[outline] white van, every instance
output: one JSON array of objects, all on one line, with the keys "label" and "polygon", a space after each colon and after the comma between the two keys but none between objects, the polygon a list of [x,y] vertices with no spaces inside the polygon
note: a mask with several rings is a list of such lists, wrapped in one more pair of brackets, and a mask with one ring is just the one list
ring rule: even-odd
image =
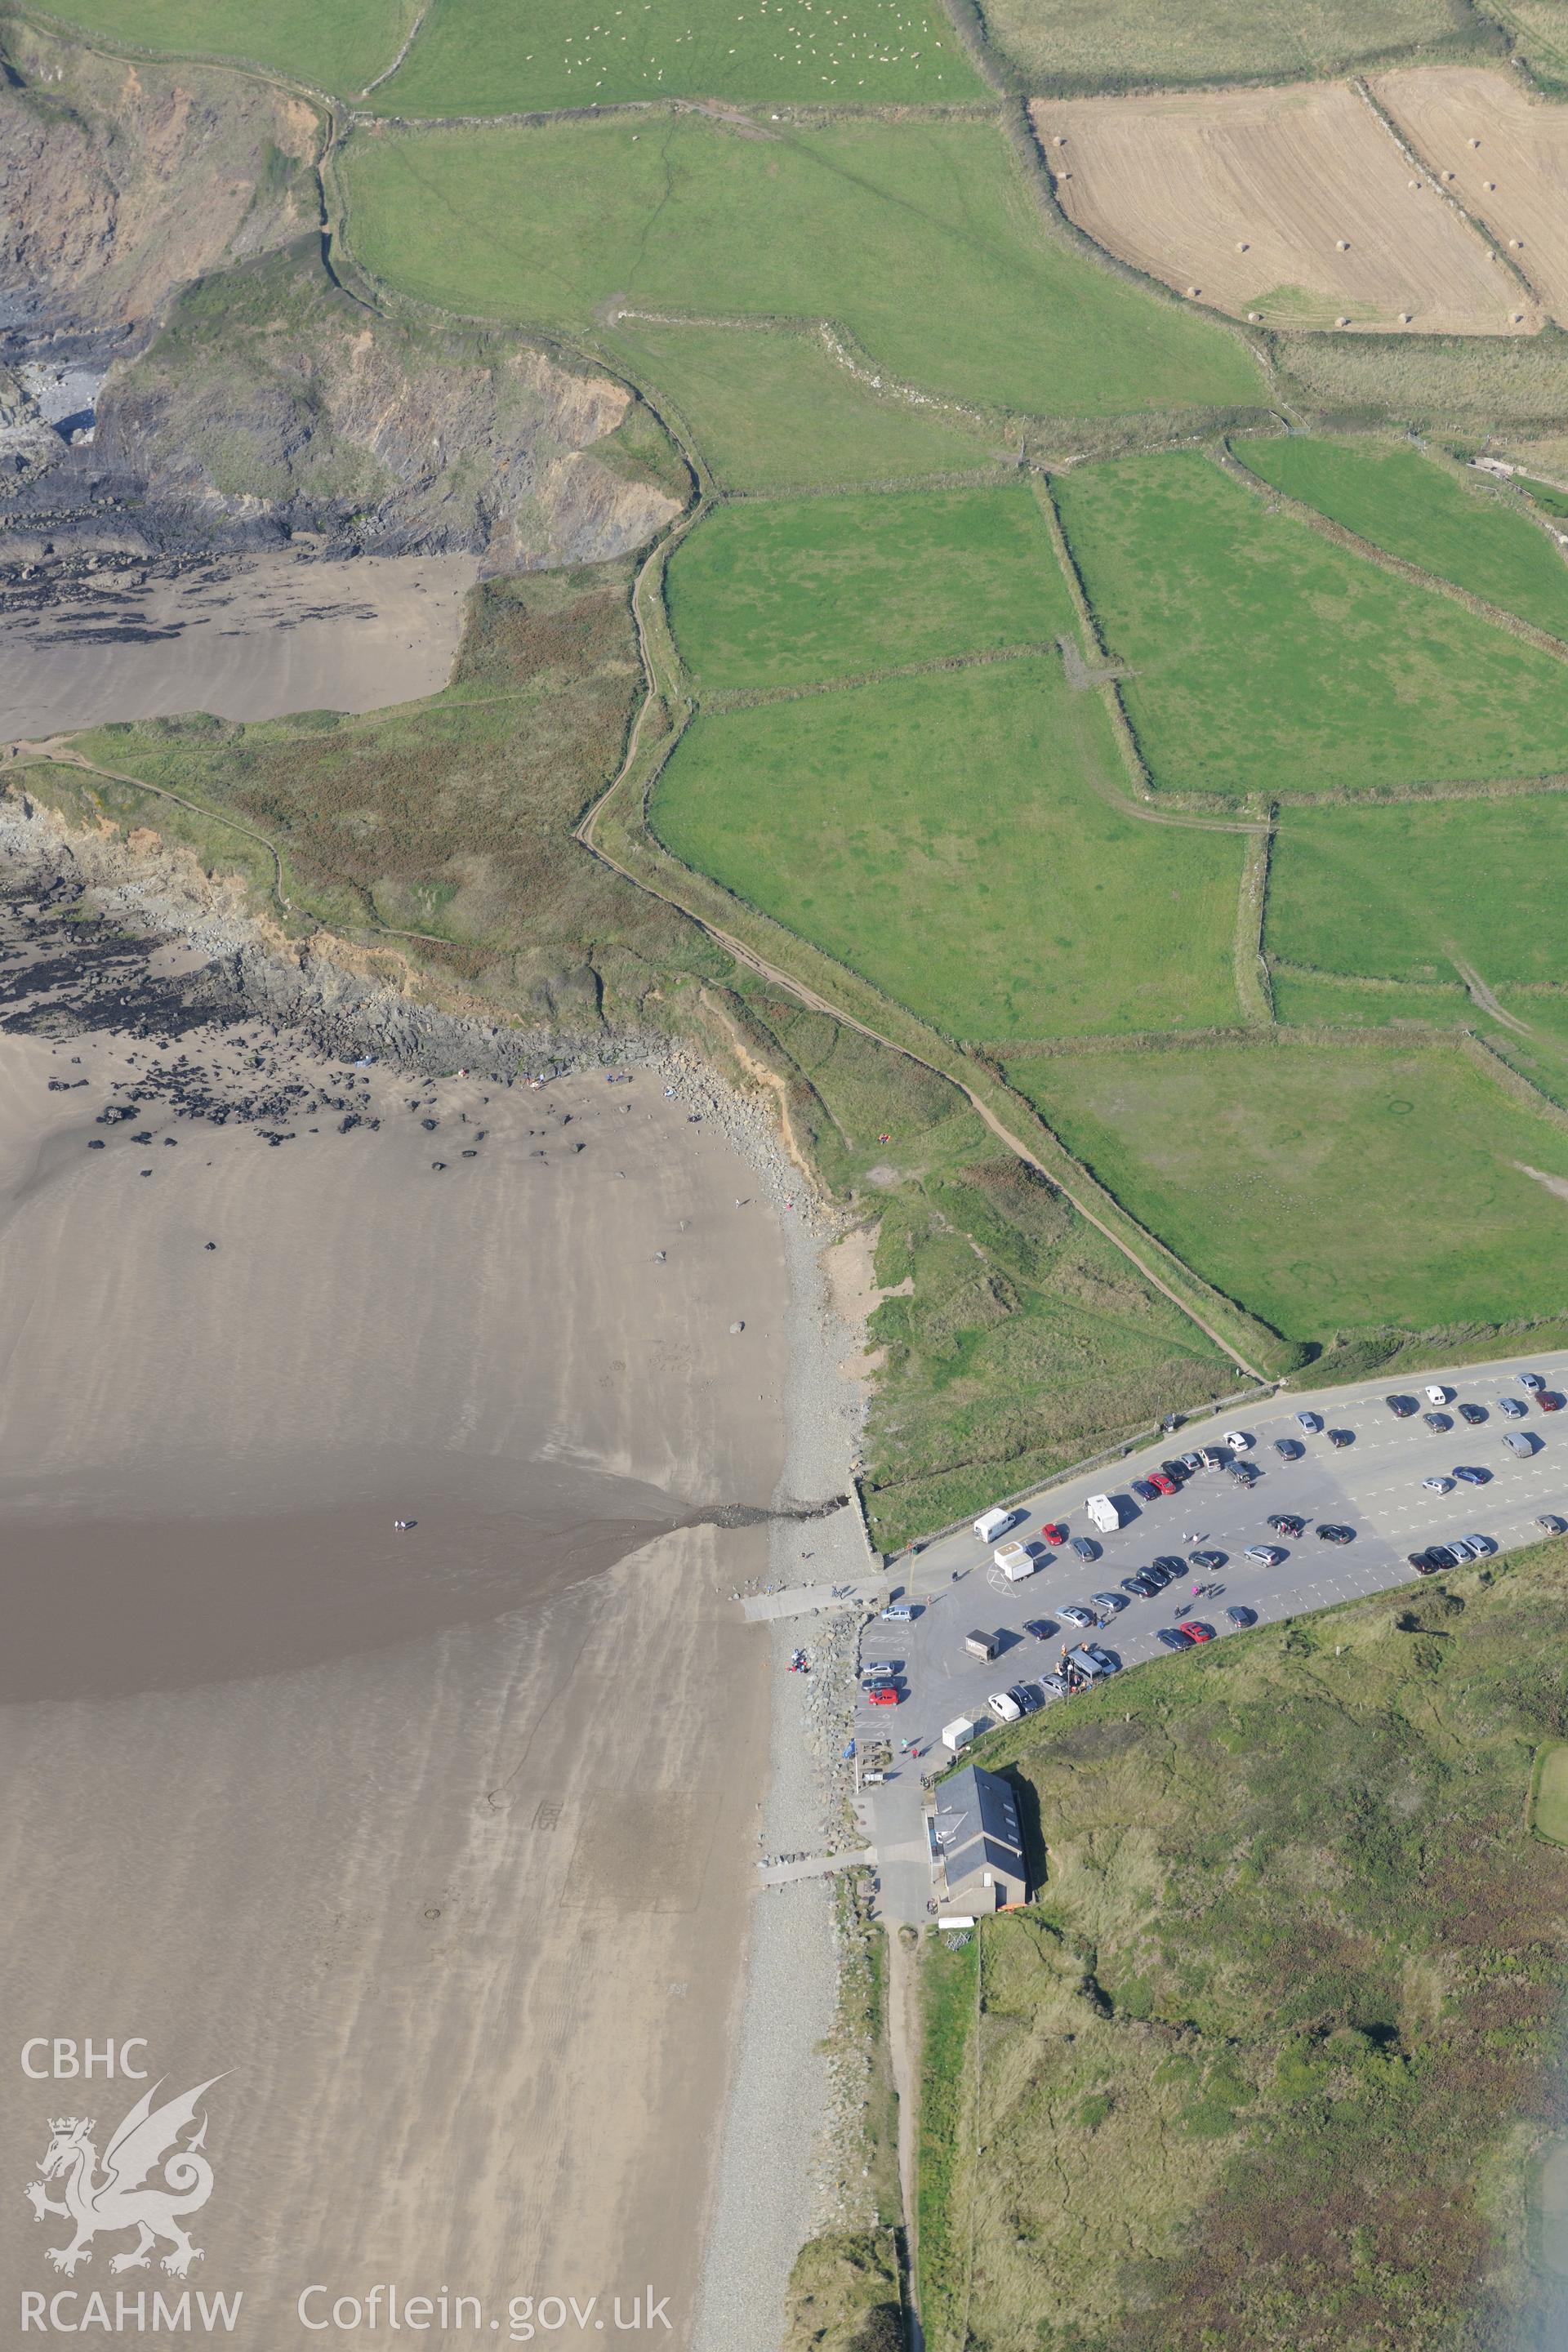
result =
[{"label": "white van", "polygon": [[943,1727],[940,1735],[942,1743],[950,1752],[956,1754],[973,1740],[978,1727],[973,1719],[960,1717]]},{"label": "white van", "polygon": [[994,1564],[1009,1581],[1021,1580],[1034,1573],[1037,1563],[1035,1555],[1023,1542],[1013,1540],[995,1547],[993,1556]]},{"label": "white van", "polygon": [[1015,1525],[1023,1515],[1020,1510],[992,1507],[973,1522],[973,1533],[983,1543],[994,1543]]},{"label": "white van", "polygon": [[1087,1499],[1086,1511],[1091,1524],[1102,1533],[1110,1533],[1118,1530],[1121,1523],[1120,1507],[1117,1502],[1108,1495],[1092,1495]]}]

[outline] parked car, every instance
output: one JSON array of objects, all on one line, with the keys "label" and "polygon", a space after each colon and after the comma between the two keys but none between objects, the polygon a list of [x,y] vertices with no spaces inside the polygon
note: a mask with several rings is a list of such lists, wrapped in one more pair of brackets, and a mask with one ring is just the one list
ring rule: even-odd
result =
[{"label": "parked car", "polygon": [[1311,1433],[1321,1433],[1324,1425],[1321,1416],[1313,1412],[1303,1411],[1297,1413],[1296,1418],[1299,1424],[1302,1429]]},{"label": "parked car", "polygon": [[1257,1612],[1244,1605],[1228,1606],[1225,1612],[1226,1620],[1234,1626],[1239,1629],[1253,1625],[1257,1621]]},{"label": "parked car", "polygon": [[1182,1467],[1185,1475],[1189,1477],[1197,1475],[1203,1465],[1202,1455],[1196,1452],[1191,1452],[1181,1457]]},{"label": "parked car", "polygon": [[1173,1568],[1162,1559],[1155,1559],[1142,1572],[1149,1578],[1159,1590],[1163,1590],[1172,1580],[1173,1575],[1179,1576],[1182,1571],[1180,1562],[1175,1563]]},{"label": "parked car", "polygon": [[1429,1575],[1438,1571],[1439,1568],[1447,1562],[1434,1549],[1428,1549],[1407,1555],[1408,1563],[1419,1575]]},{"label": "parked car", "polygon": [[1091,1629],[1097,1622],[1092,1612],[1079,1604],[1066,1604],[1059,1609],[1058,1613],[1066,1622],[1079,1629]]},{"label": "parked car", "polygon": [[1163,1473],[1171,1479],[1174,1487],[1180,1489],[1189,1475],[1184,1460],[1173,1458],[1164,1460],[1161,1465]]},{"label": "parked car", "polygon": [[1009,1724],[1020,1719],[1023,1710],[1018,1701],[1009,1690],[991,1694],[986,1700],[987,1707],[999,1723]]},{"label": "parked car", "polygon": [[1453,1478],[1440,1475],[1435,1475],[1423,1479],[1422,1484],[1425,1489],[1443,1494],[1452,1491],[1455,1482]]},{"label": "parked car", "polygon": [[1386,1406],[1394,1416],[1401,1419],[1412,1416],[1417,1410],[1416,1401],[1413,1398],[1404,1394],[1389,1394],[1384,1400]]},{"label": "parked car", "polygon": [[1439,1383],[1433,1383],[1426,1385],[1425,1393],[1427,1399],[1432,1404],[1439,1406],[1448,1403],[1450,1397],[1450,1392],[1447,1387]]},{"label": "parked car", "polygon": [[1163,1588],[1141,1570],[1121,1580],[1123,1593],[1135,1598],[1152,1598]]},{"label": "parked car", "polygon": [[1068,1529],[1065,1524],[1053,1522],[1043,1525],[1040,1534],[1045,1542],[1058,1549],[1068,1540]]},{"label": "parked car", "polygon": [[1169,1473],[1163,1468],[1151,1474],[1149,1482],[1162,1496],[1172,1496],[1179,1491],[1179,1482],[1170,1476]]},{"label": "parked car", "polygon": [[[1540,1442],[1531,1433],[1515,1431],[1505,1435],[1503,1442],[1506,1448],[1516,1456],[1528,1459],[1537,1449]],[[1472,1478],[1468,1483],[1482,1483],[1480,1479]],[[1457,1471],[1456,1475],[1465,1475]]]},{"label": "parked car", "polygon": [[1050,1621],[1037,1619],[1026,1622],[1023,1631],[1033,1639],[1042,1642],[1051,1639],[1057,1629]]},{"label": "parked car", "polygon": [[1491,1557],[1499,1549],[1494,1539],[1480,1534],[1471,1533],[1465,1536],[1464,1540],[1469,1548],[1473,1556],[1479,1558]]},{"label": "parked car", "polygon": [[882,1622],[893,1623],[907,1623],[912,1622],[915,1612],[911,1605],[901,1603],[890,1603],[879,1612]]},{"label": "parked car", "polygon": [[1233,1480],[1245,1490],[1248,1490],[1259,1481],[1262,1473],[1256,1465],[1244,1460],[1231,1463],[1229,1468]]},{"label": "parked car", "polygon": [[1507,1417],[1512,1419],[1522,1419],[1527,1417],[1527,1407],[1521,1401],[1510,1397],[1504,1397],[1499,1400],[1499,1409]]},{"label": "parked car", "polygon": [[1544,1412],[1555,1412],[1563,1408],[1563,1399],[1560,1393],[1548,1390],[1542,1390],[1535,1393],[1534,1401],[1538,1408]]},{"label": "parked car", "polygon": [[1185,1563],[1178,1555],[1159,1555],[1152,1564],[1152,1570],[1163,1574],[1167,1583],[1181,1577],[1184,1572]]},{"label": "parked car", "polygon": [[1069,1686],[1065,1677],[1058,1673],[1053,1671],[1041,1675],[1039,1686],[1048,1696],[1055,1697],[1066,1695]]},{"label": "parked car", "polygon": [[1561,1534],[1568,1532],[1568,1520],[1560,1515],[1552,1513],[1539,1515],[1535,1524],[1544,1531],[1552,1534]]},{"label": "parked car", "polygon": [[1039,1710],[1045,1705],[1045,1694],[1037,1685],[1031,1684],[1022,1684],[1011,1687],[1008,1695],[1016,1701],[1022,1715],[1027,1716]]},{"label": "parked car", "polygon": [[1520,1384],[1529,1391],[1535,1392],[1543,1390],[1546,1384],[1543,1376],[1531,1371],[1521,1371],[1517,1375]]},{"label": "parked car", "polygon": [[1485,1408],[1472,1402],[1458,1403],[1456,1409],[1460,1420],[1468,1426],[1479,1426],[1484,1423],[1488,1417]]},{"label": "parked car", "polygon": [[1226,1555],[1221,1551],[1210,1549],[1195,1550],[1189,1555],[1190,1565],[1206,1573],[1213,1572],[1225,1565]]},{"label": "parked car", "polygon": [[1271,1530],[1294,1538],[1298,1538],[1304,1532],[1306,1522],[1300,1516],[1293,1514],[1275,1514],[1266,1521]]},{"label": "parked car", "polygon": [[897,1686],[889,1684],[880,1684],[870,1689],[866,1695],[871,1706],[879,1707],[895,1706],[900,1703],[901,1695]]},{"label": "parked car", "polygon": [[1454,1555],[1458,1562],[1465,1562],[1478,1556],[1467,1538],[1452,1538],[1447,1540],[1446,1548]]},{"label": "parked car", "polygon": [[1189,1645],[1184,1632],[1177,1626],[1164,1626],[1156,1630],[1156,1639],[1169,1650],[1184,1650]]},{"label": "parked car", "polygon": [[1344,1428],[1331,1429],[1328,1433],[1330,1444],[1337,1450],[1352,1444],[1355,1441],[1355,1434],[1353,1431]]},{"label": "parked car", "polygon": [[1285,1461],[1294,1461],[1302,1457],[1305,1450],[1299,1441],[1289,1438],[1281,1438],[1273,1442],[1275,1450]]},{"label": "parked car", "polygon": [[859,1669],[862,1681],[881,1681],[896,1678],[901,1669],[898,1661],[866,1661]]},{"label": "parked car", "polygon": [[1224,1443],[1236,1453],[1245,1453],[1252,1448],[1255,1442],[1249,1433],[1237,1430],[1225,1432]]},{"label": "parked car", "polygon": [[1426,1412],[1422,1416],[1425,1425],[1431,1431],[1440,1433],[1447,1431],[1453,1427],[1452,1418],[1447,1413],[1437,1412]]},{"label": "parked car", "polygon": [[[1456,1479],[1467,1485],[1479,1486],[1488,1483],[1491,1474],[1488,1470],[1475,1466],[1457,1466],[1452,1474]],[[1516,1433],[1505,1439],[1505,1445],[1519,1453],[1527,1454],[1533,1451],[1533,1441],[1522,1438]]]},{"label": "parked car", "polygon": [[1340,1523],[1320,1523],[1315,1532],[1321,1540],[1342,1546],[1354,1540],[1354,1529]]},{"label": "parked car", "polygon": [[1289,1555],[1285,1548],[1265,1544],[1258,1544],[1247,1547],[1245,1557],[1249,1560],[1268,1568],[1276,1567],[1283,1563]]},{"label": "parked car", "polygon": [[1129,1605],[1124,1588],[1123,1591],[1100,1591],[1090,1596],[1092,1602],[1100,1610],[1108,1610],[1113,1614],[1118,1613]]},{"label": "parked car", "polygon": [[1093,1561],[1100,1557],[1101,1548],[1098,1542],[1092,1538],[1080,1536],[1070,1538],[1070,1548],[1080,1560],[1087,1563]]},{"label": "parked car", "polygon": [[1131,1483],[1131,1491],[1142,1502],[1148,1503],[1159,1498],[1160,1490],[1152,1480],[1145,1478],[1135,1478]]},{"label": "parked car", "polygon": [[1198,1621],[1189,1619],[1184,1622],[1179,1630],[1190,1644],[1195,1645],[1209,1642],[1215,1638],[1213,1628]]}]

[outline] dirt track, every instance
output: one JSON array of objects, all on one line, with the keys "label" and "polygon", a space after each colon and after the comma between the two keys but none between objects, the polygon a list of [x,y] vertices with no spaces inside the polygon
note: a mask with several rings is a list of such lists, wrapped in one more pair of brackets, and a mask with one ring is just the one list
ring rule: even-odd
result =
[{"label": "dirt track", "polygon": [[1280,328],[1323,329],[1341,323],[1378,330],[1507,334],[1538,331],[1542,314],[1489,253],[1484,240],[1411,167],[1372,109],[1346,84],[1283,89],[1035,102],[1031,111],[1065,211],[1088,234],[1122,258],[1218,309]]},{"label": "dirt track", "polygon": [[1375,77],[1370,85],[1376,98],[1467,210],[1484,222],[1510,259],[1521,269],[1559,323],[1568,317],[1568,108],[1535,99],[1502,71],[1468,68],[1416,68]]}]

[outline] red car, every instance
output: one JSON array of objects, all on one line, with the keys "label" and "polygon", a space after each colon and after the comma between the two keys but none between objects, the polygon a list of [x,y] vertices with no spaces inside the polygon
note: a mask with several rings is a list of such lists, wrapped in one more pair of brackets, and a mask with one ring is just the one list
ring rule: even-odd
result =
[{"label": "red car", "polygon": [[1149,1482],[1162,1496],[1170,1496],[1174,1495],[1179,1491],[1175,1483],[1162,1469],[1150,1473]]},{"label": "red car", "polygon": [[865,1693],[868,1702],[873,1706],[897,1706],[900,1702],[900,1694],[895,1685],[889,1684],[873,1685]]},{"label": "red car", "polygon": [[1178,1630],[1193,1643],[1203,1643],[1214,1639],[1213,1629],[1199,1622],[1188,1620],[1183,1622]]},{"label": "red car", "polygon": [[1539,1409],[1546,1412],[1552,1412],[1562,1409],[1563,1402],[1563,1395],[1548,1391],[1541,1391],[1536,1393],[1534,1401]]},{"label": "red car", "polygon": [[1041,1536],[1047,1543],[1058,1548],[1067,1542],[1068,1534],[1068,1526],[1058,1523],[1046,1523],[1041,1528]]}]

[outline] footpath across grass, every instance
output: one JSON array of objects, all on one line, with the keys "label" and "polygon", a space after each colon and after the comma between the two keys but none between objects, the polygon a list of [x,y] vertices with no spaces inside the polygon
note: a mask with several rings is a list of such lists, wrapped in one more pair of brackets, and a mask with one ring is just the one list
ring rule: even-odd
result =
[{"label": "footpath across grass", "polygon": [[1568,1212],[1543,1178],[1568,1181],[1568,1131],[1515,1101],[1455,1046],[1312,1045],[1282,1036],[1258,1045],[1010,1059],[1008,1075],[1121,1202],[1212,1284],[1294,1340],[1325,1340],[1337,1330],[1384,1325],[1417,1331],[1463,1320],[1485,1324],[1552,1316],[1568,1309]]},{"label": "footpath across grass", "polygon": [[1557,793],[1424,803],[1394,808],[1292,809],[1275,840],[1268,920],[1268,948],[1284,961],[1329,971],[1382,977],[1418,983],[1453,979],[1455,954],[1471,963],[1489,984],[1568,982],[1568,936],[1563,908],[1563,877],[1568,870],[1568,794]]},{"label": "footpath across grass", "polygon": [[1276,510],[1197,454],[1185,452],[1084,467],[1060,478],[1056,488],[1065,530],[1111,651],[1131,666],[1125,704],[1157,784],[1174,791],[1237,796],[1250,793],[1369,797],[1432,782],[1554,775],[1568,769],[1568,667],[1434,593],[1399,581]]},{"label": "footpath across grass", "polygon": [[1203,2352],[1221,2343],[1260,2352],[1340,2352],[1533,2343],[1510,2325],[1531,2285],[1524,2252],[1525,2185],[1532,2154],[1559,2126],[1560,1924],[1568,1895],[1568,1856],[1528,1832],[1527,1802],[1536,1749],[1567,1735],[1568,1546],[1552,1545],[1126,1673],[1110,1687],[990,1738],[984,1762],[1011,1774],[1048,1851],[1048,1878],[1035,1905],[980,1929],[978,2021],[966,2042],[955,2028],[969,1985],[939,1944],[923,1987],[930,2025],[920,2144],[922,2236],[928,2199],[959,2185],[952,2229],[938,2212],[927,2337],[931,2352]]},{"label": "footpath across grass", "polygon": [[1558,635],[1568,639],[1568,569],[1561,552],[1519,507],[1478,474],[1468,482],[1414,448],[1368,437],[1322,439],[1293,435],[1288,437],[1248,439],[1237,443],[1237,456],[1258,476],[1370,541]]},{"label": "footpath across grass", "polygon": [[1233,949],[1243,854],[1242,836],[1152,825],[1124,814],[1100,793],[1124,790],[1109,722],[1097,695],[1070,688],[1055,656],[1014,659],[699,716],[666,768],[652,800],[652,826],[672,852],[822,948],[950,1036],[983,1040],[1210,1027],[1237,1022]]},{"label": "footpath across grass", "polygon": [[163,52],[226,57],[254,62],[343,96],[355,96],[368,81],[391,66],[419,10],[415,0],[67,0],[47,12],[89,35]]},{"label": "footpath across grass", "polygon": [[375,94],[374,104],[393,114],[426,117],[552,110],[664,95],[780,103],[936,104],[974,100],[989,96],[944,13],[921,0],[535,0],[524,9],[513,0],[436,0],[402,68]]},{"label": "footpath across grass", "polygon": [[677,643],[702,691],[756,688],[863,675],[880,668],[1076,635],[1076,619],[1037,503],[1026,487],[1011,487],[732,505],[717,509],[681,542],[668,568],[666,595]]},{"label": "footpath across grass", "polygon": [[605,340],[608,354],[646,390],[662,412],[672,407],[721,488],[739,490],[776,490],[895,480],[983,467],[1007,452],[1006,436],[956,410],[912,404],[863,383],[831,357],[819,333],[811,328],[668,325],[640,320],[621,322]]},{"label": "footpath across grass", "polygon": [[879,370],[956,398],[1027,413],[1089,417],[1209,404],[1259,405],[1263,379],[1237,338],[1101,270],[1049,231],[995,121],[843,120],[806,131],[764,125],[750,136],[704,117],[660,113],[546,125],[355,135],[345,149],[352,244],[365,266],[394,286],[451,310],[586,333],[611,299],[710,315],[833,319],[857,338]]}]

